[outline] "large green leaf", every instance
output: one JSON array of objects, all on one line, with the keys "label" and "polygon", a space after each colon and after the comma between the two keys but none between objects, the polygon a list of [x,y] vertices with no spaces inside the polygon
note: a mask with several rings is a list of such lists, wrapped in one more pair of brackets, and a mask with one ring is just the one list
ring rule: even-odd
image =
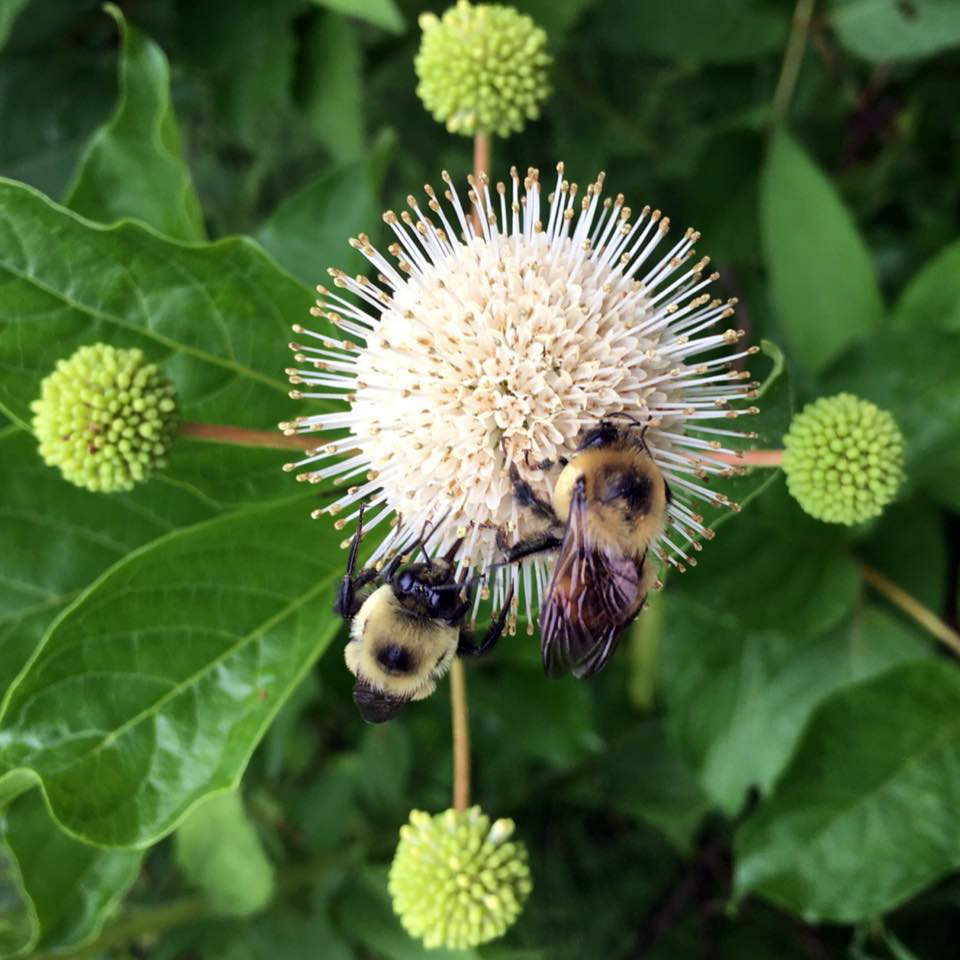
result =
[{"label": "large green leaf", "polygon": [[170,96],[168,62],[159,47],[126,22],[120,9],[108,3],[104,9],[118,22],[121,38],[118,103],[112,118],[94,134],[66,193],[65,204],[82,215],[106,223],[127,217],[138,219],[175,238],[185,240],[204,239],[203,220],[196,192],[184,158]]},{"label": "large green leaf", "polygon": [[841,43],[854,54],[874,62],[882,62],[912,59],[931,55],[960,44],[960,6],[953,0],[909,0],[903,3],[892,0],[832,0],[829,21]]},{"label": "large green leaf", "polygon": [[[255,243],[241,237],[206,245],[181,245],[130,222],[107,228],[90,223],[21,184],[0,180],[0,288],[6,310],[0,318],[0,406],[22,425],[29,421],[29,404],[39,393],[39,381],[63,358],[83,344],[99,341],[142,348],[176,382],[184,419],[270,429],[296,411],[282,377],[289,360],[289,325],[304,318],[311,301],[306,290],[269,260]],[[214,500],[252,499],[290,490],[290,480],[279,472],[283,454],[178,443],[168,475],[192,485]]]},{"label": "large green leaf", "polygon": [[[32,927],[30,939],[21,948],[35,947],[44,950],[59,950],[92,939],[137,876],[142,855],[137,851],[104,849],[79,842],[56,827],[44,806],[39,791],[30,790],[5,808],[2,817],[2,842],[8,857],[15,859],[24,912],[19,923]],[[0,951],[5,955],[13,954],[7,936],[0,939]]]},{"label": "large green leaf", "polygon": [[946,247],[914,276],[901,294],[892,312],[890,320],[891,326],[901,331],[934,330],[960,332],[960,240]]},{"label": "large green leaf", "polygon": [[698,569],[671,580],[664,594],[666,621],[661,644],[663,690],[670,710],[668,722],[708,794],[729,813],[738,809],[751,786],[768,791],[789,757],[812,711],[830,692],[906,658],[922,656],[930,647],[882,609],[861,605],[859,576],[841,541],[833,540],[826,528],[805,517],[778,484],[704,548]]},{"label": "large green leaf", "polygon": [[771,299],[786,337],[792,358],[808,375],[818,374],[852,343],[865,337],[879,325],[884,311],[868,252],[853,222],[829,181],[785,130],[774,134],[761,180],[761,221],[764,253],[769,274]]},{"label": "large green leaf", "polygon": [[393,32],[402,32],[405,28],[405,21],[394,0],[312,0],[317,4],[346,15],[358,18]]},{"label": "large green leaf", "polygon": [[769,798],[738,832],[735,887],[740,896],[753,890],[813,921],[851,922],[887,911],[949,871],[960,867],[960,836],[956,829],[956,813],[960,800],[960,671],[953,662],[907,663],[833,696],[815,714],[792,761]]},{"label": "large green leaf", "polygon": [[26,663],[52,619],[96,577],[131,550],[178,527],[208,518],[213,510],[196,495],[161,478],[129,494],[100,495],[71,486],[38,458],[36,439],[14,426],[0,431],[0,551],[0,669],[0,703],[11,681]]},{"label": "large green leaf", "polygon": [[343,556],[331,529],[310,527],[302,501],[253,509],[183,529],[127,556],[85,593],[54,625],[13,691],[0,726],[0,763],[6,771],[28,770],[39,780],[54,816],[67,830],[89,841],[111,845],[146,845],[173,827],[191,805],[209,792],[236,784],[258,739],[296,683],[328,644],[340,624],[331,616],[332,585],[342,572]]}]

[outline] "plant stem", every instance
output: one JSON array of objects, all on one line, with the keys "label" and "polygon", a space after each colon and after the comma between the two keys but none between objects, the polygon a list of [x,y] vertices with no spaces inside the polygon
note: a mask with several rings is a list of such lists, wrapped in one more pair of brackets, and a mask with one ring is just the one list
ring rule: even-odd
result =
[{"label": "plant stem", "polygon": [[783,450],[745,450],[740,457],[736,454],[718,453],[709,453],[708,456],[725,463],[746,466],[776,468],[782,465]]},{"label": "plant stem", "polygon": [[317,439],[302,435],[285,436],[278,431],[259,430],[223,425],[188,422],[183,422],[180,426],[180,435],[194,439],[224,444],[281,449],[292,449],[303,450],[316,445]]},{"label": "plant stem", "polygon": [[456,658],[453,663],[450,675],[453,748],[453,763],[454,769],[452,806],[457,810],[465,810],[469,804],[470,778],[470,752],[465,670],[462,660]]},{"label": "plant stem", "polygon": [[773,98],[771,111],[774,123],[781,123],[786,117],[798,77],[814,7],[815,0],[797,0],[792,21],[790,33],[785,51],[780,74]]},{"label": "plant stem", "polygon": [[867,582],[910,617],[934,637],[950,649],[955,655],[960,656],[960,635],[938,617],[933,612],[880,572],[866,564],[860,564],[860,572]]},{"label": "plant stem", "polygon": [[480,180],[481,173],[489,173],[490,161],[490,144],[489,135],[483,132],[478,132],[474,138],[473,163],[473,170],[474,176],[479,186]]}]

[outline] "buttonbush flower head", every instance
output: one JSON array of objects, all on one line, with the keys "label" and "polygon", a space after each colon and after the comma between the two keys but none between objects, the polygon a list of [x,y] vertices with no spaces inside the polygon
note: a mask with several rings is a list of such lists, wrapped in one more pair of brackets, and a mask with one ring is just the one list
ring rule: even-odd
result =
[{"label": "buttonbush flower head", "polygon": [[475,806],[463,811],[451,809],[435,816],[412,810],[408,823],[401,828],[400,839],[390,871],[389,888],[395,910],[408,933],[429,948],[468,949],[503,935],[518,917],[532,887],[525,846],[510,839],[514,831],[514,822],[505,818],[492,822]]},{"label": "buttonbush flower head", "polygon": [[154,364],[149,364],[140,349],[119,349],[102,343],[79,348],[70,358],[59,360],[54,371],[42,381],[40,398],[33,402],[33,429],[40,442],[40,454],[47,464],[59,468],[67,481],[95,492],[127,491],[146,478],[152,470],[162,465],[177,431],[175,387]]},{"label": "buttonbush flower head", "polygon": [[527,16],[508,6],[481,4],[475,6],[461,0],[440,18],[428,13],[420,16],[423,37],[414,65],[419,79],[417,91],[427,110],[451,132],[472,135],[478,132],[495,133],[503,137],[522,130],[526,121],[539,117],[539,107],[549,94],[547,71],[551,59],[546,50],[546,34]]},{"label": "buttonbush flower head", "polygon": [[756,384],[731,363],[757,350],[740,346],[742,331],[724,328],[735,303],[714,298],[706,289],[716,277],[693,249],[700,235],[690,228],[668,241],[669,220],[647,206],[634,215],[621,195],[603,200],[603,173],[582,192],[565,178],[561,163],[553,189],[545,199],[535,168],[522,178],[513,170],[507,184],[470,181],[468,209],[445,172],[447,206],[428,185],[425,205],[409,196],[409,211],[383,215],[395,238],[385,257],[364,234],[351,241],[377,271],[378,282],[332,269],[333,291],[320,286],[312,330],[295,325],[293,397],[340,404],[331,412],[308,413],[280,426],[288,433],[334,432],[287,469],[303,469],[299,480],[350,485],[326,508],[340,529],[355,522],[361,501],[366,501],[365,530],[393,523],[367,563],[376,565],[412,544],[429,527],[431,552],[444,554],[460,539],[457,570],[487,574],[487,588],[476,592],[473,617],[484,595],[498,608],[512,579],[515,596],[525,596],[528,630],[532,631],[532,597],[543,597],[553,559],[539,554],[510,567],[499,566],[498,534],[512,543],[537,531],[537,521],[515,501],[509,473],[512,464],[539,495],[549,498],[554,478],[538,464],[574,454],[580,435],[608,415],[625,412],[648,426],[644,439],[674,492],[665,531],[651,549],[659,559],[683,570],[703,537],[710,537],[697,505],[736,507],[706,481],[732,469],[711,456],[743,437],[734,420],[757,409],[734,406],[756,394]]},{"label": "buttonbush flower head", "polygon": [[903,479],[904,439],[892,416],[873,404],[848,393],[842,393],[833,397],[820,399],[808,405],[794,418],[784,439],[783,467],[789,491],[808,514],[822,521],[852,525],[878,516],[895,495]]}]

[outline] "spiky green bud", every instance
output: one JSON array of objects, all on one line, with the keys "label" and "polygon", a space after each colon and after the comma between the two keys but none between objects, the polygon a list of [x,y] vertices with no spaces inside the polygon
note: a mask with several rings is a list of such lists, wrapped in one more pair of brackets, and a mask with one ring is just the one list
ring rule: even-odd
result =
[{"label": "spiky green bud", "polygon": [[526,122],[539,117],[539,108],[550,92],[546,71],[552,59],[546,51],[546,33],[529,18],[511,7],[486,4],[471,5],[467,0],[461,0],[438,18],[432,14],[422,14],[419,21],[424,34],[414,63],[419,80],[417,92],[428,111],[451,132],[472,136],[477,132],[495,133],[503,137],[522,130]]},{"label": "spiky green bud", "polygon": [[148,364],[141,349],[118,349],[102,343],[79,348],[70,358],[59,360],[54,371],[42,381],[40,398],[32,403],[34,431],[40,443],[40,454],[47,464],[59,468],[67,481],[95,492],[129,491],[155,468],[162,465],[177,430],[175,388],[154,364]]},{"label": "spiky green bud", "polygon": [[464,811],[449,810],[433,816],[420,811],[412,811],[408,823],[402,827],[388,882],[394,908],[406,930],[428,948],[468,949],[501,936],[516,920],[533,886],[524,845],[511,839],[515,823],[504,818],[493,822],[476,806]]},{"label": "spiky green bud", "polygon": [[784,439],[783,467],[789,491],[808,514],[822,521],[852,525],[878,516],[895,495],[903,479],[904,439],[892,416],[875,405],[850,394],[843,393],[833,397],[820,399],[808,405],[794,418]]}]

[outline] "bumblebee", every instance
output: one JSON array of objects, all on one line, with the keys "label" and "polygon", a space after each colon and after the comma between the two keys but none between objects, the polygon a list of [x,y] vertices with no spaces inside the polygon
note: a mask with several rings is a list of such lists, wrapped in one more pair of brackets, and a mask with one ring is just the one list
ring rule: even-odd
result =
[{"label": "bumblebee", "polygon": [[[354,574],[363,528],[362,506],[345,571],[335,599],[334,612],[350,623],[350,637],[344,652],[347,666],[356,679],[352,696],[364,721],[378,723],[391,719],[409,702],[424,699],[434,692],[437,681],[447,673],[455,656],[474,657],[487,653],[500,637],[509,614],[513,591],[511,586],[498,616],[493,620],[479,645],[473,642],[463,623],[471,606],[470,583],[455,579],[454,557],[462,542],[457,540],[444,557],[431,559],[427,553],[423,536],[408,549],[408,555],[421,550],[424,560],[404,566],[405,556],[397,555],[381,573],[373,568]],[[380,580],[371,592],[364,589]]]},{"label": "bumblebee", "polygon": [[[583,435],[572,459],[558,461],[562,468],[554,487],[551,504],[538,497],[512,464],[510,474],[516,499],[548,523],[544,531],[505,549],[509,563],[542,551],[559,550],[551,582],[540,614],[541,652],[546,675],[557,678],[568,671],[578,678],[590,677],[604,666],[615,649],[622,633],[642,608],[647,594],[657,579],[656,565],[648,556],[648,549],[664,529],[671,493],[664,476],[652,458],[644,440],[645,428],[629,417],[630,425],[622,426],[607,418]],[[549,469],[554,465],[544,461],[539,467]]]}]

